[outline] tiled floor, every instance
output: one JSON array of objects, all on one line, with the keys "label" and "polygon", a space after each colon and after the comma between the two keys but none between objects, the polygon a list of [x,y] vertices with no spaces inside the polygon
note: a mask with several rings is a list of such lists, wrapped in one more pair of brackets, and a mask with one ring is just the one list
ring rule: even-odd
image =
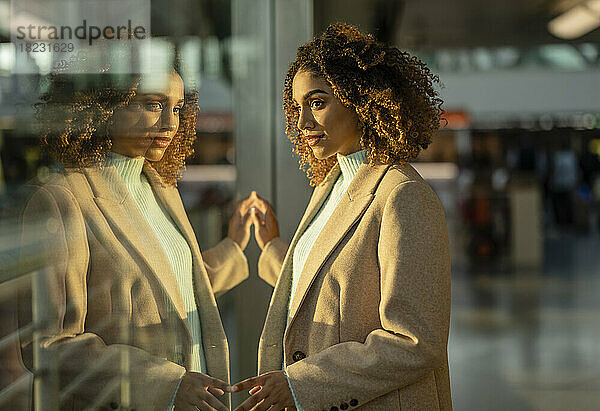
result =
[{"label": "tiled floor", "polygon": [[498,273],[467,272],[458,268],[453,268],[453,307],[449,348],[450,365],[454,407],[456,411],[487,410],[600,410],[600,236],[596,233],[587,236],[555,235],[545,241],[545,268],[535,271],[517,271]]}]

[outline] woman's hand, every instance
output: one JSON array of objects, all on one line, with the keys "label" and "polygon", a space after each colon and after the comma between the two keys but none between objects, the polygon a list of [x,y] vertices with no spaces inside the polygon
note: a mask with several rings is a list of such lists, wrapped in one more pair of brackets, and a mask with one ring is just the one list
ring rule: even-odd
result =
[{"label": "woman's hand", "polygon": [[188,371],[183,377],[176,394],[174,404],[176,410],[192,411],[203,410],[214,411],[212,410],[223,411],[228,411],[227,407],[217,399],[214,395],[223,395],[225,391],[229,391],[229,386],[226,382],[201,373],[191,372]]},{"label": "woman's hand", "polygon": [[[229,222],[228,229],[228,237],[235,241],[242,250],[246,249],[250,236],[250,228],[252,221],[249,211],[251,207],[256,206],[256,198],[251,195],[238,203],[232,217]],[[256,192],[252,192],[256,197]]]},{"label": "woman's hand", "polygon": [[266,245],[266,244],[274,238],[279,237],[279,233],[278,222],[273,211],[272,207],[269,202],[261,198],[253,191],[248,199],[252,199],[250,211],[250,217],[254,226],[254,231],[256,240],[262,251]]},{"label": "woman's hand", "polygon": [[235,392],[252,388],[250,391],[250,397],[234,410],[237,411],[245,411],[249,410],[256,411],[265,411],[273,407],[274,411],[286,408],[294,410],[296,409],[292,393],[289,387],[286,375],[284,371],[273,371],[256,377],[250,378],[236,384],[232,387],[232,391]]},{"label": "woman's hand", "polygon": [[243,251],[247,247],[250,235],[250,227],[253,223],[254,229],[255,237],[260,248],[263,249],[268,242],[279,236],[278,222],[274,214],[272,207],[269,202],[259,197],[255,190],[245,199],[239,202],[233,215],[229,223],[228,232],[228,237],[237,243]]}]

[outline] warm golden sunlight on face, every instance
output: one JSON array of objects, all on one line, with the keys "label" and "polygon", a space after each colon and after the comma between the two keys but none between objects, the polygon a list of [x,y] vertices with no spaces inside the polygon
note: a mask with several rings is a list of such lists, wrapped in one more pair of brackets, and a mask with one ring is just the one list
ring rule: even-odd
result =
[{"label": "warm golden sunlight on face", "polygon": [[129,106],[115,113],[112,130],[112,151],[129,157],[144,157],[150,161],[160,161],[179,128],[180,115],[184,102],[184,87],[181,77],[174,70],[162,83],[162,87],[155,88],[151,87],[144,87],[144,81],[149,83],[150,79],[143,79],[136,96]]},{"label": "warm golden sunlight on face", "polygon": [[325,159],[336,154],[348,155],[362,149],[359,142],[361,131],[358,125],[358,118],[354,110],[344,106],[339,99],[335,97],[332,89],[326,79],[304,71],[300,71],[295,75],[292,86],[293,96],[299,114],[297,126],[306,139],[314,154],[319,159]]}]

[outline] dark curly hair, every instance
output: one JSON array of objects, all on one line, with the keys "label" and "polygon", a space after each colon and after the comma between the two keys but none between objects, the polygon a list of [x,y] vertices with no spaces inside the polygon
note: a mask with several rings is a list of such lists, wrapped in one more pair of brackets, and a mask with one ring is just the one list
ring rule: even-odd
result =
[{"label": "dark curly hair", "polygon": [[362,34],[356,27],[342,23],[330,24],[322,34],[306,44],[299,47],[295,60],[291,63],[285,80],[283,94],[283,106],[286,116],[286,132],[293,144],[293,149],[300,157],[300,167],[305,170],[312,186],[318,185],[337,162],[337,155],[321,161],[316,158],[297,126],[298,114],[292,94],[293,78],[301,70],[323,78],[330,84],[335,96],[346,106],[354,109],[359,119],[362,132],[360,143],[365,150],[370,166],[378,163],[393,164],[403,164],[417,157],[421,150],[427,148],[431,141],[432,134],[438,130],[443,113],[442,102],[433,86],[440,81],[420,60],[408,53],[376,41],[371,34]]},{"label": "dark curly hair", "polygon": [[[121,75],[104,73],[88,75],[51,74],[48,80],[48,90],[35,106],[42,146],[43,150],[50,155],[66,168],[79,168],[102,165],[111,150],[110,124],[116,111],[128,105],[134,98],[141,80],[141,75]],[[161,160],[150,163],[168,185],[176,185],[185,167],[185,161],[193,152],[193,143],[196,137],[197,93],[194,89],[185,92],[185,103],[180,115],[180,124],[177,132]]]}]

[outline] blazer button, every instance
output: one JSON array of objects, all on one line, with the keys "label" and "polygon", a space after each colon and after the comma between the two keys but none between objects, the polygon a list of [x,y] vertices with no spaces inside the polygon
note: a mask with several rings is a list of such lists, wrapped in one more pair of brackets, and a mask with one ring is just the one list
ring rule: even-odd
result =
[{"label": "blazer button", "polygon": [[330,411],[338,411],[338,407],[334,406],[333,405],[330,409]]},{"label": "blazer button", "polygon": [[110,408],[112,409],[116,409],[115,410],[119,408],[119,404],[115,402],[111,402],[110,404]]},{"label": "blazer button", "polygon": [[340,409],[343,410],[347,410],[349,407],[350,406],[346,403],[342,403],[340,406]]},{"label": "blazer button", "polygon": [[354,407],[358,405],[358,400],[354,399],[353,398],[350,402],[350,404],[353,408]]},{"label": "blazer button", "polygon": [[293,353],[292,358],[294,362],[296,362],[301,360],[305,358],[306,358],[306,354],[300,351],[297,351]]}]

